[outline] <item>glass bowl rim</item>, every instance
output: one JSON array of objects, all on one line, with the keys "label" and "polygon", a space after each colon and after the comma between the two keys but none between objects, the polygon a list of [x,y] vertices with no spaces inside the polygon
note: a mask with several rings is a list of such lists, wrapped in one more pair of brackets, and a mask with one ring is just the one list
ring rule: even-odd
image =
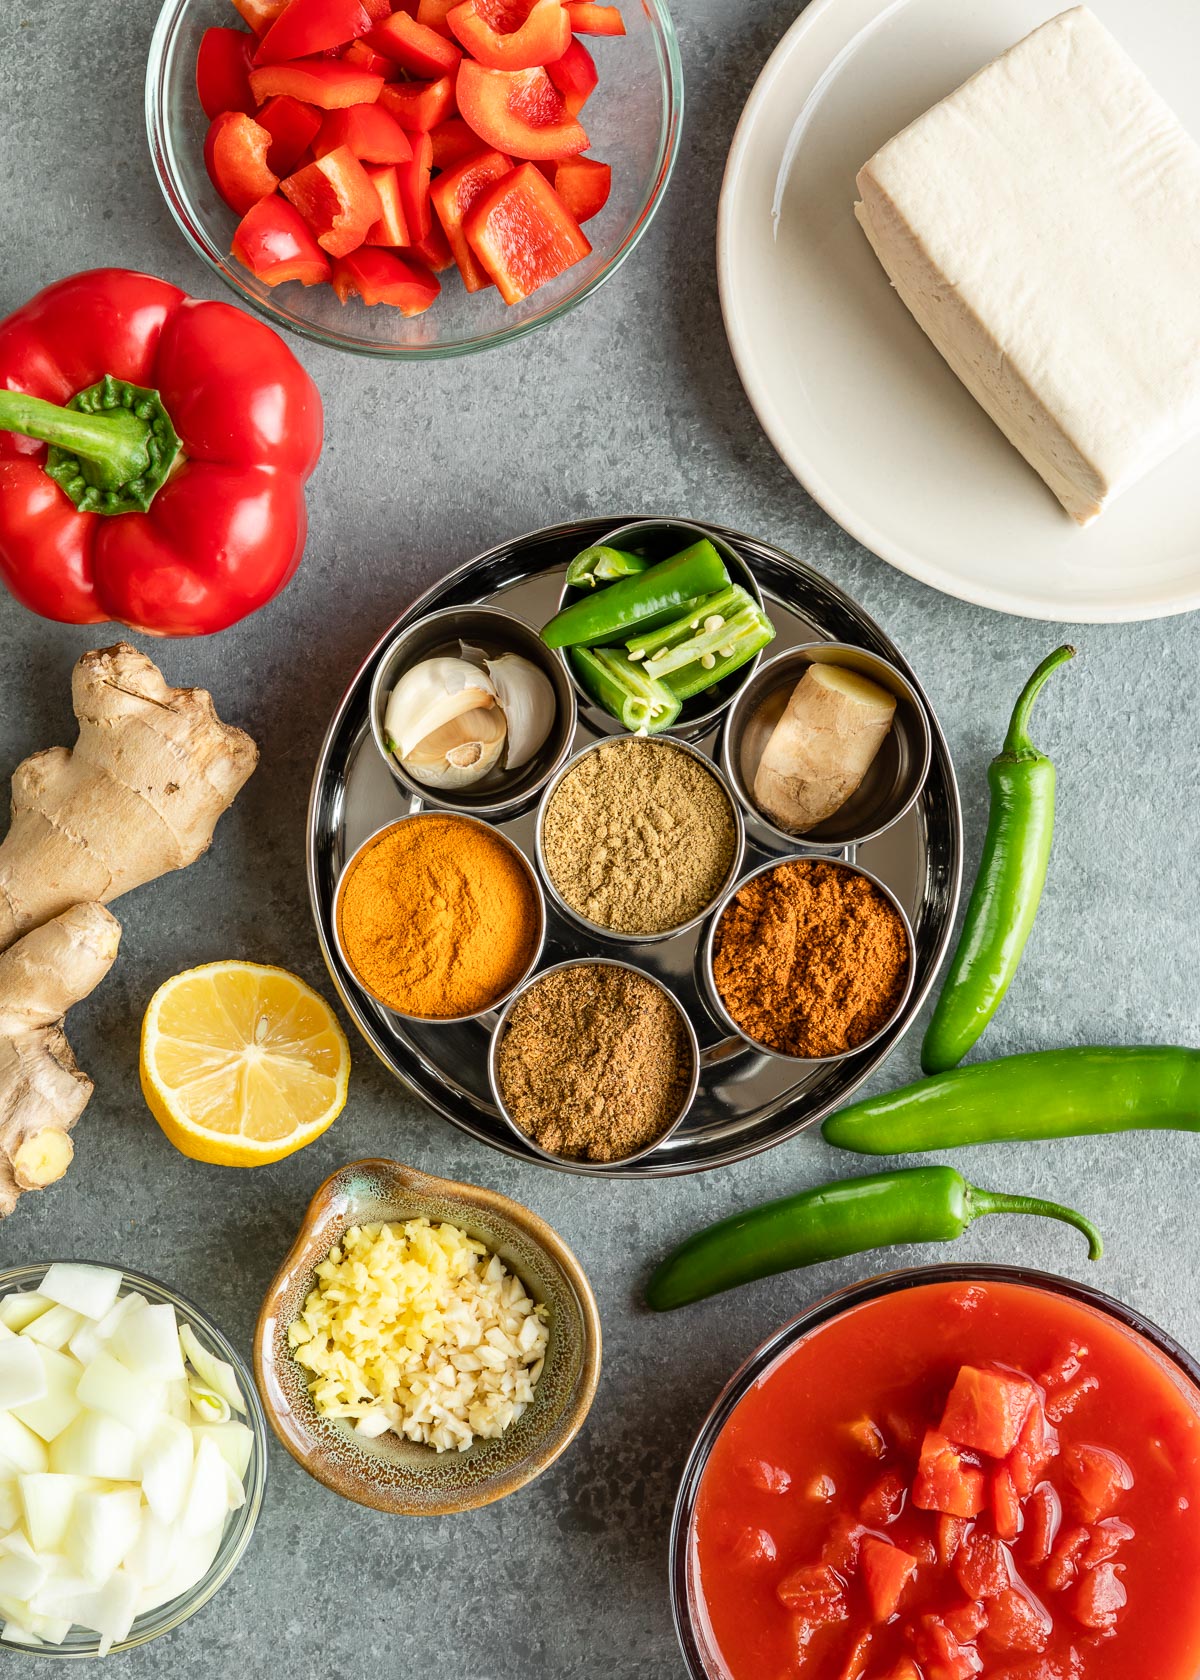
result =
[{"label": "glass bowl rim", "polygon": [[740,1401],[778,1358],[810,1334],[856,1307],[910,1288],[939,1283],[1007,1283],[1065,1297],[1093,1309],[1137,1334],[1181,1372],[1195,1392],[1200,1411],[1200,1363],[1170,1334],[1135,1308],[1084,1282],[1024,1266],[948,1262],[896,1269],[871,1276],[823,1295],[781,1325],[749,1354],[722,1388],[699,1427],[682,1472],[671,1519],[668,1544],[668,1585],[676,1635],[690,1680],[711,1680],[695,1637],[689,1599],[688,1572],[691,1527],[701,1480],[716,1442]]},{"label": "glass bowl rim", "polygon": [[192,207],[169,161],[166,62],[177,31],[196,0],[163,0],[149,43],[144,90],[144,115],[147,139],[155,179],[175,223],[192,250],[238,299],[278,331],[288,331],[320,346],[385,361],[403,362],[448,359],[511,343],[564,316],[598,290],[630,256],[650,224],[668,189],[679,153],[685,103],[683,67],[677,34],[665,0],[639,0],[654,34],[663,104],[651,186],[628,233],[592,278],[542,313],[497,330],[450,343],[415,345],[374,343],[287,317],[242,284],[229,258],[221,255]]},{"label": "glass bowl rim", "polygon": [[[162,1618],[161,1624],[139,1629],[143,1616],[136,1617],[128,1636],[112,1645],[109,1655],[116,1655],[147,1644],[174,1630],[207,1604],[232,1575],[248,1547],[262,1509],[268,1470],[268,1433],[266,1419],[251,1370],[242,1356],[208,1314],[186,1295],[144,1272],[91,1259],[65,1259],[22,1264],[0,1268],[0,1296],[42,1279],[52,1264],[84,1265],[122,1272],[123,1284],[160,1298],[155,1304],[169,1304],[183,1310],[189,1322],[200,1327],[208,1339],[235,1370],[247,1409],[247,1420],[254,1439],[245,1482],[246,1502],[229,1521],[212,1564],[192,1590],[143,1615]],[[63,1645],[28,1646],[0,1640],[0,1650],[22,1655],[73,1660],[97,1657],[97,1639],[73,1642],[70,1633]]]}]

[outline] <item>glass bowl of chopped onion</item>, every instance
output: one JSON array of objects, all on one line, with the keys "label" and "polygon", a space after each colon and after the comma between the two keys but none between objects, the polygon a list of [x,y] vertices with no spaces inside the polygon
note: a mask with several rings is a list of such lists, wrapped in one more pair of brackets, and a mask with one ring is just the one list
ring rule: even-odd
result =
[{"label": "glass bowl of chopped onion", "polygon": [[556,1460],[581,1430],[596,1391],[601,1361],[600,1319],[588,1280],[567,1244],[533,1212],[497,1192],[432,1177],[391,1161],[366,1159],[343,1168],[318,1189],[300,1232],[264,1300],[255,1340],[255,1367],[269,1421],[285,1447],[308,1473],[340,1495],[371,1508],[401,1515],[442,1515],[487,1505],[523,1487]]},{"label": "glass bowl of chopped onion", "polygon": [[[250,1369],[215,1324],[194,1303],[163,1283],[138,1272],[75,1261],[9,1267],[0,1274],[0,1582],[7,1562],[8,1591],[0,1591],[0,1646],[38,1656],[78,1658],[132,1650],[176,1629],[210,1600],[237,1567],[251,1540],[261,1510],[267,1475],[267,1426]],[[12,1588],[25,1585],[29,1600],[58,1604],[23,1627]],[[46,1375],[41,1397],[21,1403],[33,1365],[29,1350],[37,1351]],[[129,1436],[137,1443],[128,1478],[107,1459]],[[83,1625],[83,1615],[110,1616],[105,1632]],[[105,1556],[117,1562],[106,1576]]]}]

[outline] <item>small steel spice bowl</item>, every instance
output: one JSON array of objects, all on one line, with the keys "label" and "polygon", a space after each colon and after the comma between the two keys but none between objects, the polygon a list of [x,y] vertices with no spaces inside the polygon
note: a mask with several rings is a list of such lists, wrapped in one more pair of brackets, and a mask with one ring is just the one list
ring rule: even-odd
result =
[{"label": "small steel spice bowl", "polygon": [[[764,661],[754,676],[736,695],[725,720],[720,757],[727,778],[743,808],[753,837],[768,847],[840,848],[872,840],[902,818],[912,808],[924,785],[932,759],[932,732],[926,708],[910,681],[892,663],[869,650],[846,643],[822,642],[799,645]],[[897,704],[892,727],[862,782],[839,810],[803,835],[781,828],[759,808],[753,797],[754,776],[767,741],[804,673],[813,664],[837,665],[866,677],[895,696]]]},{"label": "small steel spice bowl", "polygon": [[[697,958],[704,995],[714,1015],[729,1032],[760,1053],[784,1061],[813,1066],[840,1061],[869,1049],[879,1040],[905,1008],[911,995],[915,980],[914,952],[916,948],[913,930],[907,914],[892,890],[874,874],[859,865],[840,858],[809,854],[795,854],[772,859],[746,874],[729,889],[713,914]],[[864,877],[874,885],[896,912],[905,931],[909,956],[905,984],[892,1012],[877,1031],[859,1043],[842,1051],[819,1057],[793,1056],[752,1038],[736,1021],[725,1006],[717,986],[713,967],[717,934],[723,916],[739,892],[755,878],[791,863],[820,864]]]},{"label": "small steel spice bowl", "polygon": [[[687,742],[665,736],[650,738],[622,736],[603,738],[585,745],[563,764],[545,788],[536,816],[535,846],[538,868],[550,901],[564,917],[595,937],[624,945],[649,944],[673,938],[699,925],[736,880],[744,858],[745,830],[741,810],[724,774],[716,763]],[[725,879],[709,901],[693,916],[681,924],[657,932],[631,933],[616,931],[589,919],[567,902],[556,885],[545,855],[543,843],[543,827],[550,803],[565,779],[586,757],[611,746],[615,740],[647,739],[664,750],[689,754],[712,778],[726,798],[734,825],[734,850]]]},{"label": "small steel spice bowl", "polygon": [[[577,694],[563,666],[528,624],[498,607],[448,607],[424,616],[401,632],[380,657],[371,685],[369,705],[372,737],[398,786],[423,805],[495,820],[507,820],[532,806],[545,784],[569,755],[577,721]],[[489,656],[503,651],[521,655],[544,673],[554,689],[556,714],[549,736],[530,761],[510,773],[490,774],[473,787],[448,790],[430,787],[409,775],[386,745],[384,723],[390,693],[404,673],[430,657],[460,657],[460,643],[481,646]]]},{"label": "small steel spice bowl", "polygon": [[[368,837],[348,859],[341,872],[334,892],[331,920],[331,935],[338,957],[365,992],[399,1019],[449,1025],[485,1017],[511,997],[536,968],[541,958],[546,936],[546,909],[544,895],[536,873],[523,853],[509,838],[487,822],[462,812],[417,811],[386,824]],[[341,927],[341,901],[346,884],[359,860],[387,835],[403,824],[433,819],[471,824],[486,831],[505,847],[519,863],[530,884],[537,918],[537,929],[528,963],[511,986],[479,1009],[466,1015],[429,1017],[406,1014],[370,988],[359,973],[344,945]]]},{"label": "small steel spice bowl", "polygon": [[631,1163],[647,1156],[674,1134],[688,1113],[698,1089],[700,1069],[700,1049],[695,1029],[686,1012],[670,990],[657,978],[632,964],[591,955],[566,960],[531,976],[511,996],[494,1027],[488,1053],[488,1079],[496,1108],[510,1131],[539,1158],[557,1165],[578,1166],[578,1158],[546,1151],[517,1124],[507,1106],[498,1073],[499,1052],[512,1011],[522,996],[551,975],[574,968],[607,967],[625,970],[646,980],[669,998],[683,1023],[691,1057],[691,1076],[678,1112],[669,1125],[651,1142],[639,1150],[609,1162],[588,1161],[588,1170],[601,1175],[605,1170],[622,1171]]}]

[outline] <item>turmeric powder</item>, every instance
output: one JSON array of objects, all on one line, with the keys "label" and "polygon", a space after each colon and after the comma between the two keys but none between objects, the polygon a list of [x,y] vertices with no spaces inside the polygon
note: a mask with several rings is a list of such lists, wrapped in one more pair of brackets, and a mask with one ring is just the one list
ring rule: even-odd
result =
[{"label": "turmeric powder", "polygon": [[451,814],[420,813],[386,828],[352,864],[340,894],[339,928],[343,952],[362,985],[390,1008],[410,1016],[446,1020],[466,1017],[490,1008],[519,982],[535,955],[540,929],[539,903],[527,866],[507,840],[484,824]]}]

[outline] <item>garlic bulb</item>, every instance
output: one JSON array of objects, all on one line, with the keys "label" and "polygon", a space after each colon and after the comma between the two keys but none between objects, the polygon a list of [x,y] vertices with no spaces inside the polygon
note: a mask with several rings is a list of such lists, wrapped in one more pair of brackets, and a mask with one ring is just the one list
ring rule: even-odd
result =
[{"label": "garlic bulb", "polygon": [[390,695],[384,723],[388,745],[406,771],[424,785],[450,789],[468,786],[486,776],[498,764],[507,734],[504,713],[498,708],[495,686],[485,671],[466,659],[439,657],[421,662],[404,673]]},{"label": "garlic bulb", "polygon": [[498,767],[512,771],[530,762],[552,730],[557,705],[552,683],[540,669],[524,657],[509,652],[494,658],[461,643],[461,658],[438,657],[423,661],[404,673],[390,695],[385,718],[386,743],[409,775],[426,786],[450,789],[470,786]]}]

